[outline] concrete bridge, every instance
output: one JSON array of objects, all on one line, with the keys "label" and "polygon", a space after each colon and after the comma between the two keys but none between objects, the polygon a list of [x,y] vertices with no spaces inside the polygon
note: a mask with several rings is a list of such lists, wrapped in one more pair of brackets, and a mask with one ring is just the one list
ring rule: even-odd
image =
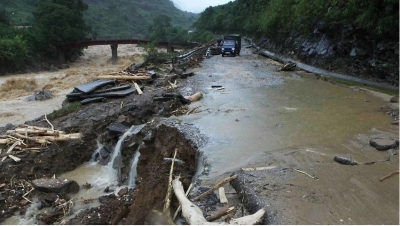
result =
[{"label": "concrete bridge", "polygon": [[[65,52],[73,48],[85,48],[89,46],[98,45],[110,45],[111,49],[112,57],[112,62],[115,63],[118,57],[118,53],[117,49],[119,44],[138,44],[145,45],[151,43],[151,41],[138,38],[117,37],[107,37],[109,38],[104,38],[90,39],[73,42],[65,44],[54,44],[58,50],[59,54],[59,59],[61,63],[65,63]],[[171,51],[175,48],[193,48],[200,45],[197,43],[192,43],[188,42],[182,43],[175,43],[162,41],[157,43],[157,47],[163,47],[167,48],[167,51]]]}]

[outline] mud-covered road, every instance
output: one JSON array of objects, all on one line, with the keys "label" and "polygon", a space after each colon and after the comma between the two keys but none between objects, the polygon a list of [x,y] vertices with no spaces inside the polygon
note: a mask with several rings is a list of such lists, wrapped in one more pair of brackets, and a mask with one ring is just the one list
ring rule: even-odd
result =
[{"label": "mud-covered road", "polygon": [[[383,109],[388,106],[398,110],[398,104],[389,103],[389,96],[353,87],[345,87],[318,80],[316,75],[302,72],[276,72],[280,64],[252,53],[252,49],[243,49],[240,57],[225,57],[215,56],[204,61],[201,68],[194,70],[198,74],[182,87],[185,92],[202,91],[205,95],[204,99],[196,104],[202,112],[195,115],[185,116],[183,120],[191,123],[210,138],[210,142],[202,149],[207,159],[206,174],[200,177],[214,185],[214,178],[222,179],[241,167],[256,167],[277,166],[273,171],[259,171],[244,173],[245,182],[266,204],[270,214],[269,223],[280,224],[397,224],[399,220],[399,177],[395,176],[380,183],[379,178],[399,169],[398,150],[378,151],[369,145],[370,139],[376,137],[398,140],[398,125],[390,125],[393,120]],[[390,159],[390,161],[366,165],[347,166],[333,161],[334,156],[342,156],[363,163]],[[211,85],[222,85],[225,89],[221,90],[211,89]],[[315,176],[314,180],[304,173]]]},{"label": "mud-covered road", "polygon": [[[12,193],[18,192],[18,187],[10,187],[7,181],[19,179],[11,174],[25,172],[19,178],[26,180],[36,177],[58,175],[71,171],[67,177],[76,177],[80,185],[88,181],[101,193],[112,182],[108,181],[96,188],[97,180],[109,177],[101,167],[93,169],[92,153],[98,148],[96,143],[115,145],[118,141],[105,130],[113,122],[123,123],[127,126],[145,124],[143,131],[130,138],[122,151],[125,165],[129,165],[131,156],[140,150],[137,187],[131,191],[103,196],[96,208],[82,206],[86,210],[74,219],[64,219],[63,223],[74,224],[131,224],[156,223],[143,219],[151,209],[159,209],[165,196],[169,166],[162,158],[172,157],[174,149],[179,150],[178,157],[188,163],[177,167],[175,174],[182,174],[185,190],[193,179],[196,185],[190,196],[215,184],[234,173],[238,175],[237,183],[225,186],[230,206],[234,206],[239,210],[244,205],[248,211],[236,211],[233,217],[239,217],[256,208],[265,208],[268,216],[262,223],[277,224],[399,224],[399,179],[397,174],[380,182],[381,177],[398,170],[399,165],[398,148],[383,151],[379,151],[370,145],[370,139],[383,139],[394,142],[399,139],[398,125],[391,125],[393,118],[387,114],[389,108],[398,109],[398,103],[390,103],[391,96],[354,87],[348,87],[319,80],[316,75],[300,71],[278,72],[279,63],[253,53],[252,49],[243,48],[240,56],[222,58],[219,54],[203,60],[198,67],[187,69],[194,72],[194,76],[183,79],[161,74],[155,83],[146,85],[145,93],[103,103],[89,105],[53,121],[55,128],[84,133],[83,141],[50,146],[48,151],[36,155],[30,154],[27,161],[17,164],[10,161],[2,165],[4,182],[0,196],[2,200],[19,202],[23,199]],[[82,80],[72,79],[66,88],[70,88],[98,74],[124,68],[135,56],[126,55],[118,65],[109,67],[102,54],[107,49],[90,49],[99,55],[81,59],[81,63],[56,73],[54,80],[67,80],[76,76]],[[152,100],[152,96],[167,92],[169,78],[176,78],[179,92],[186,97],[200,91],[204,94],[201,100],[190,104],[190,109],[196,109],[193,114],[174,116],[170,115],[179,105],[175,106],[175,102],[157,103]],[[37,223],[35,214],[28,215],[36,207],[16,209],[19,204],[3,204],[2,208],[15,208],[1,213],[9,216],[15,211],[13,220],[4,223]],[[38,116],[21,112],[23,117],[13,118],[18,109],[9,108],[1,118],[2,126],[9,122],[15,124]],[[207,216],[224,206],[210,201],[206,204],[197,202]],[[336,155],[357,161],[360,165],[342,165],[333,160]],[[30,123],[46,127],[46,122],[40,119]],[[61,100],[65,89],[55,87]],[[257,170],[246,171],[242,168],[262,167]],[[194,176],[195,159],[200,163]],[[173,199],[171,208],[177,208],[177,202]],[[49,112],[55,106],[47,106]],[[129,169],[125,169],[124,174],[129,174]],[[252,196],[242,196],[242,192]],[[163,125],[155,127],[160,121]],[[87,73],[84,65],[90,69]],[[61,223],[57,220],[50,223]]]}]

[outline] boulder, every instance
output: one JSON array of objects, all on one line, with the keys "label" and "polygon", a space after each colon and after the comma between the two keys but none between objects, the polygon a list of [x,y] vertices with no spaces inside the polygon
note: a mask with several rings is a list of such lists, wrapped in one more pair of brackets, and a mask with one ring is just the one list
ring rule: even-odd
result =
[{"label": "boulder", "polygon": [[36,179],[32,181],[32,184],[34,188],[38,191],[48,193],[76,193],[78,192],[80,187],[78,183],[76,181],[62,178],[42,178],[40,179]]},{"label": "boulder", "polygon": [[397,148],[399,144],[399,141],[394,139],[388,138],[371,138],[370,141],[370,145],[380,151],[388,151],[386,150]]}]

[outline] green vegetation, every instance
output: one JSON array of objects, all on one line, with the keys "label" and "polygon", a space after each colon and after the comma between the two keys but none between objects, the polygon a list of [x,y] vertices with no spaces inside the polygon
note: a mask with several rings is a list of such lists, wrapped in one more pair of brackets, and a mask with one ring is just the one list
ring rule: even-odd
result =
[{"label": "green vegetation", "polygon": [[36,49],[34,44],[36,40],[32,34],[26,29],[20,29],[12,28],[9,24],[9,20],[4,11],[0,11],[0,64],[8,64],[12,63],[17,60],[22,60],[27,59],[34,53]]},{"label": "green vegetation", "polygon": [[170,24],[175,27],[180,27],[183,29],[189,29],[198,17],[197,14],[183,12],[176,8],[171,1],[167,0],[87,0],[85,1],[89,6],[88,10],[85,14],[85,20],[92,28],[94,32],[93,35],[97,37],[143,37],[147,35],[148,30],[148,26],[152,23],[153,19],[161,15],[167,15],[170,19]]},{"label": "green vegetation", "polygon": [[144,46],[144,47],[146,54],[143,55],[145,60],[145,62],[144,64],[150,65],[150,64],[154,65],[158,65],[165,62],[170,61],[174,54],[162,52],[157,49],[157,41],[154,41],[150,43]]},{"label": "green vegetation", "polygon": [[69,104],[61,108],[62,109],[55,110],[46,117],[50,120],[52,120],[58,118],[62,116],[64,116],[72,112],[74,112],[80,108],[81,107],[80,102],[73,102]]},{"label": "green vegetation", "polygon": [[399,34],[399,0],[333,0],[329,1],[315,0],[260,0],[256,1],[240,0],[236,0],[225,5],[207,8],[201,15],[199,19],[195,24],[195,28],[221,33],[230,32],[240,32],[244,34],[254,34],[260,37],[278,37],[289,34],[296,35],[311,35],[315,28],[321,29],[329,35],[334,36],[338,29],[348,26],[352,26],[355,28],[363,28],[369,34],[398,40]]}]

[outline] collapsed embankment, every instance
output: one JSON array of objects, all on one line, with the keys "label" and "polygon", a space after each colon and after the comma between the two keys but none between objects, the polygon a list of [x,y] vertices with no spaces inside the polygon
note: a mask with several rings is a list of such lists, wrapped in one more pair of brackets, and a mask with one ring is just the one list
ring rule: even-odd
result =
[{"label": "collapsed embankment", "polygon": [[[122,145],[123,164],[120,185],[127,185],[131,161],[133,157],[133,153],[138,150],[142,153],[138,166],[137,188],[130,190],[119,196],[108,196],[101,199],[101,217],[86,218],[92,213],[94,214],[97,210],[87,212],[71,220],[70,223],[89,224],[118,224],[122,218],[126,218],[123,223],[130,224],[145,224],[145,218],[151,210],[160,208],[163,203],[166,192],[170,162],[165,162],[164,158],[171,158],[177,149],[177,158],[186,163],[175,167],[174,174],[181,175],[184,186],[188,187],[195,172],[196,162],[196,145],[192,144],[190,140],[185,138],[181,131],[174,127],[159,124],[158,118],[169,117],[172,112],[184,105],[178,98],[173,98],[166,101],[154,101],[153,97],[172,92],[168,88],[170,79],[176,79],[176,76],[165,74],[151,82],[141,83],[145,87],[143,95],[132,95],[122,98],[115,98],[109,99],[105,102],[82,105],[71,103],[65,104],[62,109],[58,110],[47,116],[55,129],[71,133],[82,133],[82,140],[64,141],[51,144],[39,152],[25,152],[17,155],[22,161],[16,162],[9,158],[1,162],[0,181],[5,182],[1,184],[0,222],[16,213],[24,215],[29,203],[26,201],[38,195],[39,191],[33,191],[27,194],[26,186],[31,181],[38,178],[50,178],[75,169],[84,163],[90,161],[97,147],[97,141],[112,148],[117,142],[120,134],[110,131],[109,127],[113,122],[128,127],[132,125],[146,125],[138,134]],[[37,215],[36,220],[48,224],[60,223],[64,216],[59,210],[47,214]],[[25,124],[34,126],[45,127],[49,126],[44,116]],[[4,135],[7,130],[15,129],[14,125],[9,125],[0,128],[0,132]],[[60,194],[64,199],[68,201],[68,194]],[[177,209],[177,201],[172,203]],[[48,202],[46,195],[43,201]],[[153,119],[155,123],[147,123]],[[55,205],[50,202],[50,207]],[[132,213],[127,217],[128,212]],[[20,185],[25,183],[25,187]]]}]

